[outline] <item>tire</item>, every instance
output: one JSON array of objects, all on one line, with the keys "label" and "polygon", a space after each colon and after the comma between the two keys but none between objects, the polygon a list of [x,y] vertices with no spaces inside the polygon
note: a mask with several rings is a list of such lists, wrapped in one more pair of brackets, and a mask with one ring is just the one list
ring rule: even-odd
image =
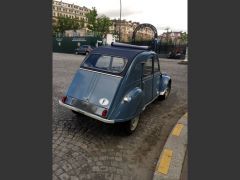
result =
[{"label": "tire", "polygon": [[171,89],[171,85],[170,83],[166,89],[165,93],[164,94],[159,96],[160,101],[161,100],[163,100],[167,99],[170,93]]},{"label": "tire", "polygon": [[88,50],[85,54],[87,56],[89,54]]},{"label": "tire", "polygon": [[75,54],[78,55],[78,52],[76,50]]},{"label": "tire", "polygon": [[71,110],[74,114],[79,115],[81,114],[73,110]]},{"label": "tire", "polygon": [[126,122],[125,121],[125,125],[124,129],[126,133],[126,134],[130,135],[131,134],[135,131],[137,127],[139,122],[140,116],[139,115],[134,118]]}]

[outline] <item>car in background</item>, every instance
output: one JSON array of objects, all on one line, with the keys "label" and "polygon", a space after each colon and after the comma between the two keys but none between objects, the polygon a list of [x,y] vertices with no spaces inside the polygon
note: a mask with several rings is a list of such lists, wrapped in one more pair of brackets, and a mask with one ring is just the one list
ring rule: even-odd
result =
[{"label": "car in background", "polygon": [[186,50],[179,49],[177,48],[178,49],[173,49],[169,52],[167,57],[170,59],[184,59],[185,58]]},{"label": "car in background", "polygon": [[84,45],[80,46],[80,47],[75,49],[75,54],[83,54],[87,55],[93,50],[91,46],[89,45]]},{"label": "car in background", "polygon": [[169,75],[160,71],[159,59],[157,54],[146,46],[139,46],[120,43],[112,43],[111,46],[104,46],[96,48],[86,57],[75,74],[66,94],[59,101],[60,105],[71,110],[75,113],[80,113],[100,121],[107,123],[123,123],[126,131],[129,134],[135,131],[139,121],[140,115],[145,109],[149,105],[157,98],[162,100],[167,98],[171,89],[171,83],[172,81]]}]

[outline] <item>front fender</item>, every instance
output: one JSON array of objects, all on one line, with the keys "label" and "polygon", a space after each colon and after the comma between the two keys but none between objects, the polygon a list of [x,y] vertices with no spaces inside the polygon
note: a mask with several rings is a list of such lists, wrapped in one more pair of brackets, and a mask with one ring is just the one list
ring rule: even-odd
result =
[{"label": "front fender", "polygon": [[[137,87],[136,87],[124,95],[124,96],[120,102],[117,107],[110,116],[110,119],[114,119],[116,122],[125,121],[129,120],[136,116],[136,115],[140,113],[143,100],[143,92],[141,88]],[[131,99],[129,102],[124,101],[124,97],[127,97]]]},{"label": "front fender", "polygon": [[167,87],[170,86],[171,88],[171,85],[172,81],[170,76],[166,74],[162,74],[160,80],[160,89],[159,87],[160,91],[160,95],[163,95]]}]

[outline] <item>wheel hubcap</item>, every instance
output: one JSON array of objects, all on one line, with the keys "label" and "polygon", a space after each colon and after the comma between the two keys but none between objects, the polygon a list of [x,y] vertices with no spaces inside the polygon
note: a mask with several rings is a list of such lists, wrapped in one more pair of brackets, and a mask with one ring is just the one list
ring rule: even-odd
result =
[{"label": "wheel hubcap", "polygon": [[138,124],[139,119],[139,115],[138,117],[135,117],[135,118],[131,120],[131,129],[132,131],[135,130]]},{"label": "wheel hubcap", "polygon": [[169,88],[167,88],[165,94],[165,99],[169,94]]}]

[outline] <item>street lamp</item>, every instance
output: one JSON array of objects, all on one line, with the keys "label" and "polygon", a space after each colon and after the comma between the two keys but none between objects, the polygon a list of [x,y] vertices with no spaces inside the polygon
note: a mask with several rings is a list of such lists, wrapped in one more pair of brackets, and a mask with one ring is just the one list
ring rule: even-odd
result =
[{"label": "street lamp", "polygon": [[121,17],[122,5],[121,0],[120,1],[120,17],[119,30],[119,43],[121,40]]}]

